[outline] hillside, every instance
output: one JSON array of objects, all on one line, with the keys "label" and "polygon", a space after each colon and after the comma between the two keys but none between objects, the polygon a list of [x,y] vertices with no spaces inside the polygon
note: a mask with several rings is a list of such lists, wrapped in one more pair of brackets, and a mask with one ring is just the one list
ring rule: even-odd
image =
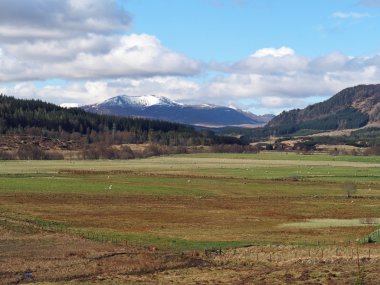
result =
[{"label": "hillside", "polygon": [[152,95],[142,96],[131,96],[121,95],[109,99],[101,103],[81,107],[87,111],[95,113],[131,117],[139,117],[162,120],[190,125],[219,127],[240,125],[261,126],[268,122],[273,116],[270,115],[258,116],[248,112],[228,107],[212,105],[186,105],[175,102],[165,97]]},{"label": "hillside", "polygon": [[14,129],[21,129],[34,127],[44,129],[50,131],[56,131],[77,132],[84,134],[94,131],[101,132],[105,130],[128,131],[161,131],[166,132],[170,131],[189,132],[193,132],[193,129],[187,126],[173,123],[158,121],[135,118],[119,118],[114,116],[98,115],[86,112],[78,108],[74,108],[66,109],[50,103],[43,102],[39,100],[31,100],[17,99],[2,95],[0,97],[0,133],[4,133]]},{"label": "hillside", "polygon": [[266,125],[266,129],[269,129],[278,134],[291,134],[303,129],[314,130],[333,130],[359,128],[371,123],[376,122],[380,120],[380,85],[359,85],[359,86],[348,88],[343,90],[324,102],[311,105],[303,109],[299,109],[283,112],[274,118]]},{"label": "hillside", "polygon": [[37,100],[24,100],[6,96],[0,94],[0,134],[5,135],[19,135],[38,136],[57,139],[72,140],[80,140],[87,144],[97,143],[111,144],[140,143],[155,143],[163,145],[208,145],[216,143],[239,143],[239,139],[215,136],[212,132],[202,131],[196,131],[192,127],[169,122],[139,118],[125,118],[107,115],[101,115],[90,113],[78,108],[67,109],[48,103]]}]

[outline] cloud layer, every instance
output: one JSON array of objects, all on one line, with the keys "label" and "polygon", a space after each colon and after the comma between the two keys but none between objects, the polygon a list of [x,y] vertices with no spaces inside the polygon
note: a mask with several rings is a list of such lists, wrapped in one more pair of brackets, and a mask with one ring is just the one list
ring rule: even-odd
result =
[{"label": "cloud layer", "polygon": [[19,0],[2,0],[0,3],[0,38],[2,41],[7,40],[31,40],[74,37],[75,36],[82,36],[91,33],[107,33],[128,28],[131,20],[130,15],[113,0],[99,0],[95,1],[89,0],[35,0],[31,1]]},{"label": "cloud layer", "polygon": [[[40,99],[60,104],[65,103],[86,104],[98,102],[119,94],[141,95],[152,94],[163,95],[175,100],[193,103],[210,103],[236,106],[242,108],[276,112],[286,109],[303,106],[310,102],[310,98],[330,96],[344,88],[359,84],[376,83],[380,81],[380,56],[352,57],[339,52],[335,52],[312,58],[300,55],[289,46],[267,47],[254,51],[245,58],[228,64],[219,62],[201,62],[168,48],[154,35],[131,33],[131,16],[113,0],[35,0],[31,1],[17,0],[2,0],[0,6],[0,92],[19,97]],[[336,12],[333,17],[342,19],[367,17],[367,14]],[[380,1],[372,0],[361,0],[363,5],[380,5]]]},{"label": "cloud layer", "polygon": [[166,48],[156,37],[143,34],[127,34],[131,19],[127,12],[120,7],[115,0],[36,0],[32,1],[14,0],[2,0],[0,4],[0,63],[2,67],[0,73],[0,82],[35,80],[47,80],[52,78],[73,79],[104,79],[124,77],[145,77],[161,75],[190,75],[199,72],[200,64],[196,61]]},{"label": "cloud layer", "polygon": [[[327,55],[315,58],[309,58],[298,55],[295,51],[288,47],[280,47],[279,49],[269,48],[256,51],[250,56],[235,63],[228,64],[211,64],[207,69],[213,69],[217,74],[204,81],[195,81],[190,78],[165,75],[160,75],[160,71],[165,70],[164,66],[168,64],[166,59],[150,60],[151,63],[163,60],[160,66],[162,70],[145,77],[127,77],[113,78],[118,70],[116,66],[111,75],[112,79],[106,80],[97,79],[73,82],[62,86],[48,85],[38,89],[34,83],[19,83],[10,88],[0,88],[1,92],[27,97],[37,97],[44,100],[52,100],[58,103],[73,103],[86,104],[98,102],[119,94],[141,95],[148,94],[157,94],[181,101],[194,103],[201,102],[209,102],[246,108],[261,106],[262,109],[270,109],[276,111],[297,107],[302,107],[307,104],[309,98],[330,96],[347,87],[362,84],[370,84],[380,82],[380,55],[369,57],[350,57],[340,53],[331,53]],[[154,47],[156,47],[155,41],[148,36],[132,35],[141,40],[147,37]],[[139,66],[143,65],[143,53],[136,56],[140,62]],[[115,52],[120,55],[119,62],[123,61],[126,55]],[[106,73],[99,71],[99,78]],[[87,59],[87,65],[94,61]]]},{"label": "cloud layer", "polygon": [[144,34],[140,35],[133,34],[120,36],[106,36],[92,35],[78,40],[70,39],[29,42],[22,45],[16,44],[0,44],[0,63],[2,67],[0,71],[0,81],[4,82],[32,80],[45,80],[53,78],[72,79],[104,79],[124,77],[147,77],[161,75],[191,75],[200,72],[200,63],[181,54],[171,51],[162,45],[158,39],[153,36]]}]

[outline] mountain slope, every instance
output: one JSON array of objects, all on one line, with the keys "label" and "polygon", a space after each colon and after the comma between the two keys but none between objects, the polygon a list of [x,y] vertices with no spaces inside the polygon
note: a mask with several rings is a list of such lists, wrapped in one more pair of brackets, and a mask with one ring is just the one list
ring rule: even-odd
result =
[{"label": "mountain slope", "polygon": [[333,130],[355,128],[363,127],[370,122],[376,122],[380,120],[380,85],[359,85],[359,86],[348,88],[341,91],[326,101],[309,106],[304,109],[299,109],[283,112],[271,120],[266,126],[267,129],[271,129],[277,132],[277,134],[290,134],[302,129],[321,130]]},{"label": "mountain slope", "polygon": [[213,126],[244,125],[262,125],[268,122],[271,117],[270,115],[258,116],[251,113],[226,107],[211,105],[188,105],[180,104],[164,97],[152,95],[142,96],[130,96],[123,95],[111,98],[101,103],[82,107],[84,110],[95,113],[121,116],[140,117],[156,119],[192,125]]},{"label": "mountain slope", "polygon": [[63,108],[56,105],[38,100],[18,99],[11,97],[0,95],[0,130],[14,129],[19,127],[22,128],[29,128],[33,127],[56,131],[79,132],[83,134],[89,133],[93,130],[97,132],[104,131],[104,129],[111,130],[114,128],[117,131],[161,131],[165,132],[174,131],[194,131],[191,127],[175,123],[165,122],[154,120],[150,120],[139,118],[123,118],[112,116],[102,115],[90,113],[78,108]]}]

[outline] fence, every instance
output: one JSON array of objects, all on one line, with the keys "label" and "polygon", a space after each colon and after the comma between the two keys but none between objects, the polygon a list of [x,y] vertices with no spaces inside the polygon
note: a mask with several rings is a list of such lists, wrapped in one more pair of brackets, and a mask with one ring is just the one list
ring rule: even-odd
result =
[{"label": "fence", "polygon": [[[281,262],[294,261],[333,260],[340,258],[351,260],[356,260],[359,258],[375,258],[380,257],[380,228],[356,242],[347,242],[343,243],[318,241],[315,243],[306,243],[302,245],[295,246],[282,244],[274,245],[273,244],[252,246],[233,249],[211,248],[204,251],[205,255],[218,261],[228,260],[231,261],[242,261],[250,263],[257,262]],[[0,223],[2,227],[7,227],[11,230],[16,230],[29,231],[30,229],[37,230],[74,235],[87,239],[99,242],[130,246],[148,246],[147,242],[141,241],[134,239],[127,235],[111,233],[99,233],[80,229],[61,223],[32,218],[24,218],[4,213],[0,213]]]},{"label": "fence", "polygon": [[367,246],[356,244],[347,244],[336,246],[332,245],[308,246],[291,246],[287,245],[267,246],[255,246],[225,250],[220,253],[215,253],[212,257],[213,260],[222,264],[225,262],[230,262],[252,264],[259,262],[284,263],[291,262],[311,263],[323,261],[326,262],[333,262],[338,259],[355,262],[359,260],[366,260],[374,258],[380,258],[380,247],[377,245]]}]

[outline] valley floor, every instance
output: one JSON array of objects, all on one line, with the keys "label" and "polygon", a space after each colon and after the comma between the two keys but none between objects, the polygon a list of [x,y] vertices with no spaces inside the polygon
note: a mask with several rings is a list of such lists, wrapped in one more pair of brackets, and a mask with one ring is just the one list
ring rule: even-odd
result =
[{"label": "valley floor", "polygon": [[[380,221],[380,157],[364,157],[309,155],[305,156],[288,153],[263,153],[259,154],[202,154],[170,156],[139,160],[113,161],[0,161],[0,284],[19,284],[33,279],[38,284],[354,284],[357,280],[365,282],[360,284],[378,284],[380,259],[379,229]],[[356,191],[348,199],[344,189],[347,184],[354,184]]]}]

